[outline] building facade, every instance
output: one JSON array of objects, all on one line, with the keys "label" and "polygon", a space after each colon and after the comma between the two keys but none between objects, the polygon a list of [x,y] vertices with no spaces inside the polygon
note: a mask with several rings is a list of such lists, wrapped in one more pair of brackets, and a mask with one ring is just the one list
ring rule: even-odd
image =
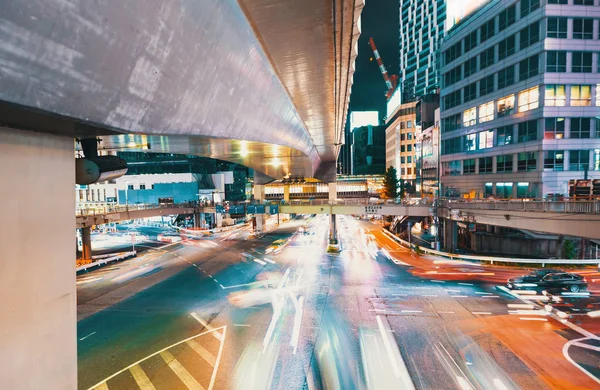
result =
[{"label": "building facade", "polygon": [[442,196],[517,198],[538,198],[554,194],[568,194],[568,180],[588,178],[600,180],[600,0],[496,0],[490,2],[452,28],[441,46],[442,73],[441,146],[441,166]]},{"label": "building facade", "polygon": [[435,92],[439,87],[439,68],[437,60],[438,51],[445,31],[446,11],[446,0],[400,0],[400,87],[402,91],[402,103],[413,101],[416,97]]},{"label": "building facade", "polygon": [[397,109],[388,119],[385,136],[386,142],[386,149],[385,153],[386,159],[386,168],[391,166],[395,167],[399,178],[413,184],[416,178],[416,143],[415,134],[416,108],[417,102],[411,102],[400,105]]},{"label": "building facade", "polygon": [[376,126],[368,125],[353,129],[352,134],[353,139],[352,144],[352,175],[381,175],[385,173],[386,165],[385,142],[385,126]]}]

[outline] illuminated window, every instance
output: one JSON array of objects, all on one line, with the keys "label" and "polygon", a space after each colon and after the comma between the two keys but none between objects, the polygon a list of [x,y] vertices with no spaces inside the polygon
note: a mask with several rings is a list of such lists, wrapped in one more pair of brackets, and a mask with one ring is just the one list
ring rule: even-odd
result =
[{"label": "illuminated window", "polygon": [[478,149],[480,150],[484,149],[491,148],[493,147],[494,133],[493,129],[488,131],[485,131],[478,133],[479,141],[479,145]]},{"label": "illuminated window", "polygon": [[476,107],[463,111],[463,125],[466,127],[471,126],[476,124]]},{"label": "illuminated window", "polygon": [[479,108],[479,122],[482,123],[490,121],[494,119],[494,103],[493,101],[480,105]]},{"label": "illuminated window", "polygon": [[515,97],[514,95],[510,95],[503,98],[499,99],[497,104],[498,110],[498,117],[501,117],[511,115],[514,113],[514,109]]},{"label": "illuminated window", "polygon": [[592,150],[593,156],[593,165],[592,169],[598,171],[600,171],[600,149],[594,149]]},{"label": "illuminated window", "polygon": [[572,85],[571,88],[571,106],[591,106],[591,85]]},{"label": "illuminated window", "polygon": [[500,198],[508,198],[512,197],[513,184],[512,182],[500,183],[500,182],[496,184],[496,196]]},{"label": "illuminated window", "polygon": [[497,129],[497,141],[496,146],[499,146],[511,144],[513,141],[513,128],[512,124],[507,126],[501,127]]},{"label": "illuminated window", "polygon": [[554,151],[548,151],[544,152],[544,170],[557,171],[564,171],[564,151],[560,150],[556,150]]},{"label": "illuminated window", "polygon": [[544,139],[560,139],[564,138],[565,118],[546,118],[545,120]]},{"label": "illuminated window", "polygon": [[547,106],[566,106],[566,89],[565,85],[545,85],[545,100],[544,104]]},{"label": "illuminated window", "polygon": [[469,134],[465,136],[465,146],[464,150],[467,151],[473,151],[477,150],[477,135],[478,134],[474,133],[473,134]]},{"label": "illuminated window", "polygon": [[520,92],[518,96],[519,112],[523,112],[531,110],[539,107],[539,87],[537,86]]},{"label": "illuminated window", "polygon": [[[596,87],[596,93],[595,98],[596,96],[596,101],[595,105],[598,106],[600,106],[600,84],[597,84]],[[600,118],[597,117],[596,120],[596,124],[600,123]],[[598,54],[599,61],[598,59],[599,65],[599,70],[600,68],[600,54]]]}]

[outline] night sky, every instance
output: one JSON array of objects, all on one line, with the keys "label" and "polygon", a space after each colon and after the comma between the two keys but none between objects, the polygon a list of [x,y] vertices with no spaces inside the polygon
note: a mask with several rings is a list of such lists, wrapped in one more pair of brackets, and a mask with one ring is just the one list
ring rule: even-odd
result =
[{"label": "night sky", "polygon": [[359,53],[356,62],[356,69],[350,103],[350,111],[363,111],[376,110],[380,112],[380,122],[386,113],[386,100],[385,96],[386,86],[368,42],[369,38],[373,37],[389,75],[398,74],[399,70],[399,0],[367,0],[362,13],[362,31],[359,41]]}]

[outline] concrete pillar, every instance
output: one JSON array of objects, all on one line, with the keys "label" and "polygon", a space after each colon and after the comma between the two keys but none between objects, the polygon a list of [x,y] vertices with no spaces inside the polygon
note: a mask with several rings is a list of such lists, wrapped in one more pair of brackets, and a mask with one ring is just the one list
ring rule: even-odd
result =
[{"label": "concrete pillar", "polygon": [[284,201],[285,203],[289,203],[290,201],[290,189],[288,185],[284,185]]},{"label": "concrete pillar", "polygon": [[46,388],[77,389],[77,351],[75,266],[76,250],[74,237],[75,185],[74,138],[55,136],[0,127],[0,216],[0,262],[2,269],[0,273],[0,358],[1,364],[0,389],[41,389]]},{"label": "concrete pillar", "polygon": [[81,229],[82,245],[82,260],[90,260],[91,262],[92,257],[91,234],[91,227],[85,227]]},{"label": "concrete pillar", "polygon": [[204,222],[204,213],[196,212],[193,215],[194,228],[203,228]]},{"label": "concrete pillar", "polygon": [[457,248],[458,230],[457,222],[449,219],[444,219],[444,248],[447,252],[454,253]]},{"label": "concrete pillar", "polygon": [[333,244],[337,243],[337,232],[336,219],[336,215],[334,214],[330,214],[330,219],[329,240],[329,244]]},{"label": "concrete pillar", "polygon": [[266,225],[266,220],[265,215],[261,214],[255,214],[255,233],[261,233],[265,231]]},{"label": "concrete pillar", "polygon": [[265,197],[265,186],[263,185],[255,184],[253,188],[253,193],[255,202],[260,202],[264,201]]},{"label": "concrete pillar", "polygon": [[215,219],[216,227],[219,228],[223,227],[223,215],[220,213],[215,213]]},{"label": "concrete pillar", "polygon": [[337,183],[333,182],[334,183],[328,183],[329,189],[329,197],[328,197],[330,205],[331,204],[335,204],[335,200],[337,199]]}]

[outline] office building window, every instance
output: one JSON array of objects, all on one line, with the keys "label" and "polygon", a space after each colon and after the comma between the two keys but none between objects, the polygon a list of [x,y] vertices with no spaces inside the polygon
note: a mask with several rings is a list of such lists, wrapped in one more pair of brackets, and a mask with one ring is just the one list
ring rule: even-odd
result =
[{"label": "office building window", "polygon": [[513,35],[499,42],[499,60],[505,59],[506,58],[515,53],[515,35]]},{"label": "office building window", "polygon": [[[600,106],[600,84],[597,84],[596,87],[596,101],[595,105],[598,106]],[[600,125],[600,117],[596,117],[596,121],[597,125]],[[598,55],[598,60],[600,63],[600,52]],[[600,133],[596,133],[599,134],[600,137]]]},{"label": "office building window", "polygon": [[452,46],[447,50],[444,52],[444,56],[445,64],[449,64],[450,63],[462,55],[462,42],[458,42],[458,43]]},{"label": "office building window", "polygon": [[497,156],[496,160],[496,172],[499,173],[508,172],[512,172],[513,162],[513,156],[514,155],[510,154],[509,155],[505,155]]},{"label": "office building window", "polygon": [[508,67],[499,71],[498,74],[498,89],[502,89],[503,88],[511,85],[515,83],[515,77],[514,66],[512,65]]},{"label": "office building window", "polygon": [[548,4],[559,4],[564,5],[568,4],[568,0],[548,0]]},{"label": "office building window", "polygon": [[589,154],[589,150],[571,150],[569,153],[569,170],[574,171],[584,171],[589,169],[589,160],[590,156]]},{"label": "office building window", "polygon": [[493,92],[494,90],[494,75],[490,75],[490,76],[485,77],[479,81],[479,85],[480,89],[479,95],[482,96],[486,95]]},{"label": "office building window", "polygon": [[537,120],[530,120],[532,121],[522,122],[518,124],[518,142],[526,142],[534,140],[537,140],[538,124]]},{"label": "office building window", "polygon": [[568,18],[564,17],[549,17],[547,23],[548,23],[547,28],[547,38],[556,38],[567,39],[567,31],[568,29],[567,24]]},{"label": "office building window", "polygon": [[562,51],[547,51],[546,54],[546,68],[547,72],[566,72],[566,52]]},{"label": "office building window", "polygon": [[516,7],[517,6],[513,5],[502,11],[499,15],[499,31],[501,31],[505,29],[511,25],[516,21]]},{"label": "office building window", "polygon": [[491,65],[495,62],[495,47],[491,47],[480,54],[480,70],[481,70]]},{"label": "office building window", "polygon": [[477,97],[477,83],[475,82],[468,85],[464,88],[464,101],[465,103],[474,99]]},{"label": "office building window", "polygon": [[413,149],[411,144],[407,145],[407,152],[412,152]]},{"label": "office building window", "polygon": [[517,198],[524,198],[531,197],[529,194],[529,182],[518,182],[517,185]]},{"label": "office building window", "polygon": [[401,145],[401,153],[407,152],[406,151],[406,147],[405,145]]},{"label": "office building window", "polygon": [[593,156],[593,164],[592,169],[596,171],[600,171],[600,149],[594,149],[592,150]]},{"label": "office building window", "polygon": [[573,39],[593,39],[593,19],[589,18],[574,18],[573,21]]},{"label": "office building window", "polygon": [[572,73],[592,73],[592,52],[572,52]]},{"label": "office building window", "polygon": [[463,161],[463,174],[475,174],[476,172],[475,167],[476,169],[475,160],[476,159],[467,159]]},{"label": "office building window", "polygon": [[145,190],[146,189],[146,185],[144,184],[140,184],[140,190]]},{"label": "office building window", "polygon": [[577,138],[579,139],[590,138],[591,122],[590,118],[571,118],[570,138]]},{"label": "office building window", "polygon": [[444,105],[445,109],[453,108],[454,107],[462,103],[461,98],[461,90],[460,90],[453,92],[444,97]]},{"label": "office building window", "polygon": [[499,182],[497,183],[496,184],[496,197],[501,198],[510,198],[512,197],[513,187],[513,183],[511,182],[501,183],[503,182]]},{"label": "office building window", "polygon": [[539,8],[540,2],[539,0],[521,0],[520,3],[521,17],[524,17],[535,10]]},{"label": "office building window", "polygon": [[412,140],[413,138],[413,134],[414,133],[410,132],[408,133],[407,134],[407,140]]},{"label": "office building window", "polygon": [[534,55],[524,60],[519,62],[519,71],[520,75],[518,80],[521,81],[534,76],[539,73],[539,62],[538,55]]},{"label": "office building window", "polygon": [[493,158],[491,157],[482,157],[484,158],[479,158],[479,173],[492,173],[493,171]]},{"label": "office building window", "polygon": [[461,123],[461,114],[457,114],[443,119],[442,122],[443,127],[442,128],[442,132],[446,132],[451,131],[458,129],[462,127]]},{"label": "office building window", "polygon": [[514,112],[515,95],[511,95],[498,99],[497,106],[498,117],[502,117],[512,115]]},{"label": "office building window", "polygon": [[489,130],[487,131],[483,131],[478,133],[478,139],[479,145],[478,150],[482,150],[494,147],[494,132],[493,130]]},{"label": "office building window", "polygon": [[517,167],[518,171],[523,172],[536,171],[537,167],[537,152],[523,152],[518,154],[518,162]]},{"label": "office building window", "polygon": [[442,153],[443,155],[448,154],[450,154],[462,152],[463,141],[463,137],[457,137],[447,140],[445,140],[442,145]]},{"label": "office building window", "polygon": [[410,164],[412,163],[412,156],[407,156],[407,163]]},{"label": "office building window", "polygon": [[544,139],[564,139],[565,122],[565,118],[546,118],[545,120]]},{"label": "office building window", "polygon": [[465,145],[464,150],[468,152],[469,151],[476,151],[477,149],[477,134],[475,133],[471,133],[473,134],[469,134],[464,137]]},{"label": "office building window", "polygon": [[462,74],[462,67],[463,66],[459,65],[448,72],[444,74],[444,82],[446,86],[448,86],[452,85],[461,80]]},{"label": "office building window", "polygon": [[473,32],[466,36],[464,40],[464,47],[465,53],[476,47],[478,43],[477,40],[477,31],[473,31]]},{"label": "office building window", "polygon": [[539,22],[535,22],[521,30],[519,34],[520,34],[520,50],[521,50],[539,41]]},{"label": "office building window", "polygon": [[574,0],[574,5],[589,5],[593,6],[594,4],[594,0]]},{"label": "office building window", "polygon": [[538,86],[525,90],[519,93],[518,98],[519,112],[523,112],[534,109],[539,107],[539,88]]},{"label": "office building window", "polygon": [[489,183],[485,183],[485,198],[493,196],[493,183],[491,182],[487,182]]},{"label": "office building window", "polygon": [[504,126],[497,129],[497,135],[496,146],[501,146],[511,144],[513,143],[513,126],[511,125],[507,125],[509,126]]},{"label": "office building window", "polygon": [[400,159],[401,164],[404,164],[405,162],[405,157],[403,156],[401,156]]},{"label": "office building window", "polygon": [[451,161],[449,162],[444,162],[442,165],[443,176],[457,176],[461,174],[461,161]]},{"label": "office building window", "polygon": [[560,150],[556,150],[554,151],[544,151],[544,170],[555,171],[564,171],[564,151]]},{"label": "office building window", "polygon": [[464,111],[463,114],[463,123],[464,127],[466,127],[474,125],[477,123],[476,120],[477,119],[476,112],[476,108],[474,107],[472,108]]},{"label": "office building window", "polygon": [[483,42],[490,38],[494,36],[495,32],[495,18],[492,18],[492,19],[482,25],[480,29],[480,34],[481,42]]},{"label": "office building window", "polygon": [[486,103],[479,106],[479,123],[482,123],[490,121],[494,119],[494,102],[492,101],[487,103]]},{"label": "office building window", "polygon": [[571,85],[571,95],[570,106],[591,106],[591,85]]},{"label": "office building window", "polygon": [[128,190],[134,190],[134,185],[130,184],[128,186],[127,184]]},{"label": "office building window", "polygon": [[402,133],[400,136],[400,140],[403,141],[405,141],[406,137],[406,134]]},{"label": "office building window", "polygon": [[467,60],[464,64],[464,74],[465,78],[477,72],[477,57],[472,57],[471,59]]},{"label": "office building window", "polygon": [[547,106],[566,106],[566,89],[565,85],[545,85],[545,99],[544,104]]}]

